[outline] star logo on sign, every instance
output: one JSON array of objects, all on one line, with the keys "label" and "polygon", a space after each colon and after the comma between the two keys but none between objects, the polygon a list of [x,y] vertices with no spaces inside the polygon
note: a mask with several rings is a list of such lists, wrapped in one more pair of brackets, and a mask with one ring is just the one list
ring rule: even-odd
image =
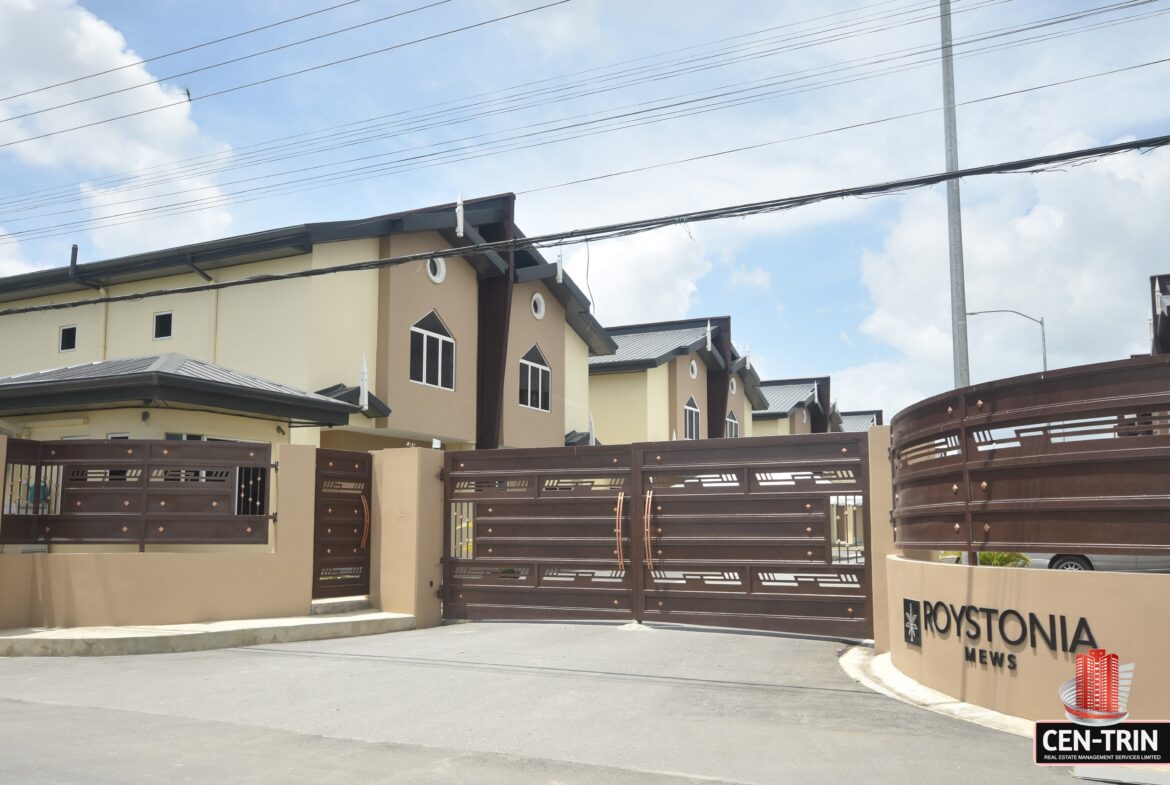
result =
[{"label": "star logo on sign", "polygon": [[916,638],[918,634],[918,619],[913,610],[905,612],[906,619],[905,624],[907,635],[911,638]]}]

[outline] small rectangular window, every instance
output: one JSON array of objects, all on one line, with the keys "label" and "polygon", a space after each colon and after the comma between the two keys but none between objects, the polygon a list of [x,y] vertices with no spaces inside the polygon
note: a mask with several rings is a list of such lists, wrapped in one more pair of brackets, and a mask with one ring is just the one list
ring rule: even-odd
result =
[{"label": "small rectangular window", "polygon": [[164,339],[172,337],[173,319],[173,312],[164,312],[154,314],[154,324],[153,335],[154,339]]},{"label": "small rectangular window", "polygon": [[550,399],[551,373],[549,369],[539,369],[540,383],[539,389],[540,391],[539,408],[545,411],[550,411]]},{"label": "small rectangular window", "polygon": [[522,363],[520,364],[520,390],[519,401],[522,406],[531,406],[532,404],[530,395],[531,385],[532,366]]},{"label": "small rectangular window", "polygon": [[422,332],[412,331],[410,335],[411,346],[410,353],[410,380],[418,382],[424,382],[423,369],[424,345],[425,338]]},{"label": "small rectangular window", "polygon": [[62,352],[72,351],[76,348],[77,328],[75,325],[61,326],[59,336],[59,351]]}]

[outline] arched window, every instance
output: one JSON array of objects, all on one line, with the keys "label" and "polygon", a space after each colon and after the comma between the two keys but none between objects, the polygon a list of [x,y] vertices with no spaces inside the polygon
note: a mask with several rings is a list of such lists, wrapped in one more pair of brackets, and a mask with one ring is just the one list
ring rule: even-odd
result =
[{"label": "arched window", "polygon": [[551,371],[547,362],[538,347],[534,346],[520,359],[519,378],[519,401],[521,406],[550,412]]},{"label": "arched window", "polygon": [[694,398],[692,397],[687,400],[684,409],[685,420],[684,425],[684,438],[688,440],[696,440],[700,438],[700,411]]},{"label": "arched window", "polygon": [[455,343],[450,333],[434,310],[412,326],[410,332],[410,378],[413,382],[449,390],[454,390],[454,361]]},{"label": "arched window", "polygon": [[725,421],[725,436],[729,438],[738,438],[740,434],[740,425],[734,411],[729,411]]}]

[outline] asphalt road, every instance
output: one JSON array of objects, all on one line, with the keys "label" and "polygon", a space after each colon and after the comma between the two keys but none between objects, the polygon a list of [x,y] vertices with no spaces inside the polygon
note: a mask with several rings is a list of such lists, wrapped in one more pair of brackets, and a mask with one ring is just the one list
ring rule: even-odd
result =
[{"label": "asphalt road", "polygon": [[1038,769],[1030,763],[1030,741],[948,718],[886,698],[848,679],[835,661],[842,644],[763,635],[631,626],[479,623],[361,638],[196,653],[104,658],[0,659],[0,783],[178,785],[407,783],[411,785],[505,784],[600,785],[702,783],[898,784],[1074,783],[1065,769]]}]

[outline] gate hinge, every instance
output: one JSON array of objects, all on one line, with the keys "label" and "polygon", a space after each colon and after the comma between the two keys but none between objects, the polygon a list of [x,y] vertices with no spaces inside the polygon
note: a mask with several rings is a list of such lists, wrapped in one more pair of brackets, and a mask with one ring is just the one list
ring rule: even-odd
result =
[{"label": "gate hinge", "polygon": [[274,511],[271,515],[271,521],[274,526],[277,524],[278,520],[278,513]]},{"label": "gate hinge", "polygon": [[440,467],[437,477],[440,482],[445,481],[446,477],[445,467],[441,468]]},{"label": "gate hinge", "polygon": [[279,468],[279,461],[276,461],[271,464],[271,468],[274,472],[278,472]]}]

